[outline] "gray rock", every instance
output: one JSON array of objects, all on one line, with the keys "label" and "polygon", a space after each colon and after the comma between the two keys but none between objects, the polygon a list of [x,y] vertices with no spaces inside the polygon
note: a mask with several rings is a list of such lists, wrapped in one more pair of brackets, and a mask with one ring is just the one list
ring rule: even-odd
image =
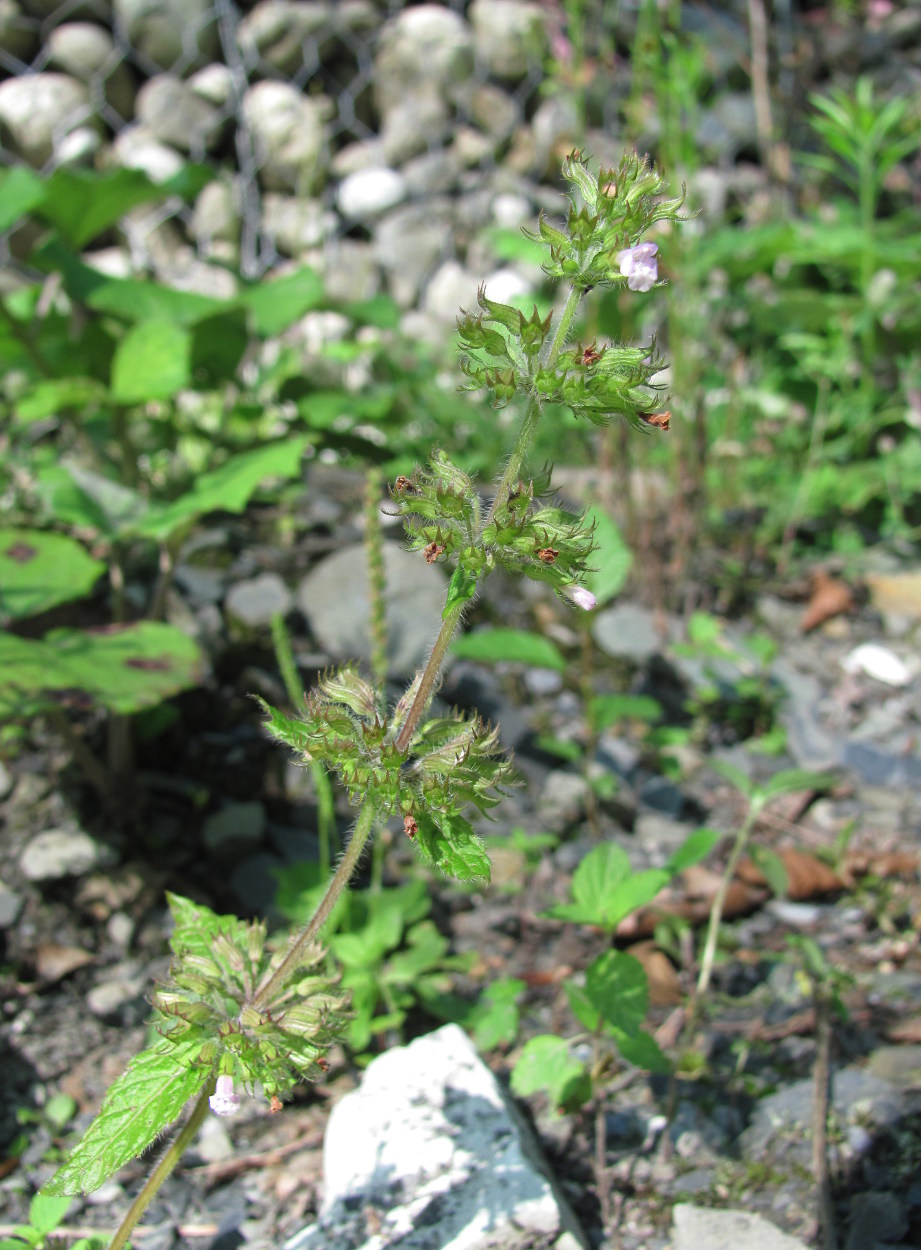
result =
[{"label": "gray rock", "polygon": [[771,675],[782,684],[786,693],[778,714],[779,722],[787,732],[787,747],[798,767],[820,771],[835,767],[840,761],[844,747],[837,735],[824,724],[819,714],[823,691],[818,679],[796,668],[784,659],[778,659],[771,665]]},{"label": "gray rock", "polygon": [[387,214],[375,227],[373,241],[374,256],[384,273],[390,293],[402,307],[414,306],[425,280],[438,262],[453,254],[453,226],[449,209],[435,200],[427,204],[402,206]]},{"label": "gray rock", "polygon": [[473,35],[465,20],[456,12],[436,4],[423,4],[403,10],[381,29],[374,65],[373,87],[378,109],[384,117],[409,92],[413,92],[426,83],[434,85],[446,98],[454,86],[471,78],[474,64]]},{"label": "gray rock", "polygon": [[188,80],[189,85],[199,98],[219,108],[223,108],[229,104],[233,95],[234,83],[233,74],[229,67],[220,63],[214,63],[205,66],[192,75]]},{"label": "gray rock", "polygon": [[477,82],[469,84],[469,90],[455,93],[455,97],[470,121],[497,142],[503,142],[509,139],[522,121],[521,104],[508,92],[494,83]]},{"label": "gray rock", "polygon": [[149,1011],[143,995],[149,986],[148,971],[132,959],[116,967],[108,978],[92,987],[87,994],[86,1002],[92,1014],[104,1019],[120,1019],[127,1008],[141,1008],[145,1014]]},{"label": "gray rock", "polygon": [[662,651],[663,643],[657,627],[657,617],[651,610],[635,604],[623,603],[603,610],[597,613],[592,624],[592,636],[598,647],[609,656],[637,663],[645,662]]},{"label": "gray rock", "polygon": [[254,67],[261,62],[272,67],[286,77],[293,77],[306,68],[315,69],[330,52],[335,42],[336,26],[334,5],[310,0],[263,0],[241,19],[238,30],[238,41],[247,65]]},{"label": "gray rock", "polygon": [[293,603],[293,597],[282,578],[276,573],[267,571],[251,579],[236,583],[228,592],[225,599],[225,612],[229,619],[249,629],[270,625],[273,614],[286,615]]},{"label": "gray rock", "polygon": [[66,828],[53,828],[36,835],[28,844],[20,856],[19,865],[24,876],[31,881],[57,880],[70,876],[83,876],[94,870],[112,865],[117,858],[113,849],[98,842],[82,830]]},{"label": "gray rock", "polygon": [[542,830],[562,834],[576,826],[584,818],[589,792],[588,781],[581,775],[559,769],[550,772],[547,776],[538,805]]},{"label": "gray rock", "polygon": [[101,82],[106,103],[125,121],[132,116],[135,94],[133,79],[110,34],[105,28],[93,22],[66,22],[54,28],[49,34],[46,45],[49,67],[61,71],[86,84]]},{"label": "gray rock", "polygon": [[250,87],[243,98],[243,113],[246,124],[250,129],[256,150],[262,184],[268,189],[294,192],[299,195],[306,195],[320,188],[325,180],[328,162],[327,140],[325,123],[328,107],[321,99],[305,97],[290,84],[264,80]]},{"label": "gray rock", "polygon": [[410,159],[443,144],[451,131],[452,123],[450,112],[443,96],[434,84],[426,83],[406,95],[386,112],[380,132],[381,145],[386,163],[399,167]]},{"label": "gray rock", "polygon": [[10,889],[4,882],[0,881],[0,929],[5,929],[13,927],[18,919],[24,901],[21,895]]},{"label": "gray rock", "polygon": [[578,109],[570,96],[556,95],[542,102],[536,111],[529,126],[520,128],[515,137],[514,145],[507,158],[507,164],[513,171],[538,177],[552,176],[558,173],[560,154],[576,146],[581,136],[582,124]]},{"label": "gray rock", "polygon": [[136,103],[136,119],[155,140],[172,146],[196,159],[200,159],[214,148],[219,141],[225,123],[219,110],[196,93],[190,84],[171,74],[160,74],[148,80],[139,91]]},{"label": "gray rock", "polygon": [[753,101],[749,92],[720,92],[711,108],[703,110],[697,131],[697,142],[705,154],[721,155],[723,159],[745,148],[754,148],[757,143],[757,128]]},{"label": "gray rock", "polygon": [[362,240],[338,239],[330,242],[324,252],[323,262],[324,270],[324,288],[329,299],[334,302],[344,303],[369,299],[379,292],[381,283],[380,272],[375,260],[372,245]]},{"label": "gray rock", "polygon": [[120,28],[135,51],[161,69],[174,69],[180,73],[215,60],[219,50],[219,38],[215,12],[210,0],[114,0],[114,11]]},{"label": "gray rock", "polygon": [[[479,279],[456,260],[447,260],[438,268],[429,281],[423,297],[423,307],[426,313],[445,325],[453,327],[462,308],[476,308]],[[494,296],[491,289],[489,295]]]},{"label": "gray rock", "polygon": [[416,198],[423,198],[434,194],[439,195],[451,192],[456,188],[459,171],[449,152],[437,151],[425,153],[414,158],[401,167],[400,172],[404,179],[409,196]]},{"label": "gray rock", "polygon": [[903,1204],[894,1193],[882,1191],[870,1191],[851,1195],[849,1204],[850,1226],[844,1250],[869,1250],[900,1241],[907,1230],[907,1219]]},{"label": "gray rock", "polygon": [[3,761],[0,759],[0,799],[4,799],[11,793],[14,783],[14,777]]},{"label": "gray rock", "polygon": [[85,123],[93,116],[86,85],[67,75],[53,72],[41,72],[7,80],[0,84],[0,143],[34,167],[40,168],[55,157],[59,146],[68,134]]},{"label": "gray rock", "polygon": [[[319,1221],[290,1240],[284,1250],[327,1250],[329,1246],[414,1250],[433,1246],[462,1245],[468,1250],[487,1250],[501,1245],[504,1250],[576,1250],[587,1243],[573,1215],[547,1175],[531,1134],[464,1032],[457,1025],[449,1025],[406,1046],[390,1050],[370,1063],[359,1087],[335,1105],[327,1127],[324,1148],[324,1199]],[[368,1231],[368,1210],[375,1211],[374,1232]]]},{"label": "gray rock", "polygon": [[31,61],[39,45],[38,33],[34,22],[23,16],[20,5],[14,0],[0,0],[0,51],[24,63]]},{"label": "gray rock", "polygon": [[[354,544],[325,559],[304,578],[297,591],[298,602],[309,622],[312,632],[328,654],[337,661],[352,659],[369,660],[371,655],[366,555],[362,544]],[[394,674],[407,675],[424,662],[439,625],[445,596],[446,582],[444,572],[436,565],[428,565],[419,553],[411,553],[392,543],[385,543],[383,548],[387,590],[388,664]]]},{"label": "gray rock", "polygon": [[207,817],[202,828],[202,841],[215,856],[238,857],[253,851],[262,844],[266,825],[266,813],[261,801],[231,802]]},{"label": "gray rock", "polygon": [[240,219],[233,188],[225,181],[217,179],[204,186],[196,199],[189,230],[190,235],[198,244],[205,254],[209,253],[214,242],[237,243],[240,231]]},{"label": "gray rock", "polygon": [[277,192],[267,192],[263,201],[263,230],[283,255],[297,258],[320,245],[336,231],[338,219],[335,213],[325,207],[321,200],[304,197],[283,195]]},{"label": "gray rock", "polygon": [[492,77],[505,81],[518,81],[531,72],[542,72],[548,53],[548,39],[544,12],[539,4],[523,0],[473,0],[468,12],[474,33],[476,56]]},{"label": "gray rock", "polygon": [[395,207],[405,199],[407,192],[405,180],[397,171],[385,166],[357,171],[345,177],[338,188],[337,200],[340,212],[347,218],[360,221],[368,221]]},{"label": "gray rock", "polygon": [[761,1216],[737,1210],[721,1210],[694,1207],[688,1204],[677,1204],[673,1210],[673,1250],[806,1250],[804,1243],[780,1230]]}]

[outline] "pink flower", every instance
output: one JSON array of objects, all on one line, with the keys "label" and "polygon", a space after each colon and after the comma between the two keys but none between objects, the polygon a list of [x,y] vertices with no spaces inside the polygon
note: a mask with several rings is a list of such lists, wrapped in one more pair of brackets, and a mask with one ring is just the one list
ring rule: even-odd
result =
[{"label": "pink flower", "polygon": [[596,606],[596,598],[587,588],[577,585],[566,587],[568,595],[575,605],[586,611],[591,610]]},{"label": "pink flower", "polygon": [[220,1075],[217,1079],[215,1093],[208,1098],[211,1109],[217,1116],[233,1116],[239,1111],[241,1104],[241,1097],[234,1092],[234,1082],[231,1075]]},{"label": "pink flower", "polygon": [[658,246],[654,243],[642,243],[617,253],[616,259],[622,275],[626,276],[628,289],[638,292],[648,292],[658,279],[657,256]]}]

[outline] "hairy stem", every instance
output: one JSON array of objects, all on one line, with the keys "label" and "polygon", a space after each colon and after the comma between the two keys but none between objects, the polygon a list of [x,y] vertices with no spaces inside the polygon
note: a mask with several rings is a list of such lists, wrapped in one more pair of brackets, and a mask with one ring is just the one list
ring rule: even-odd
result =
[{"label": "hairy stem", "polygon": [[396,750],[406,752],[414,732],[431,699],[448,650],[463,616],[463,611],[466,604],[462,603],[457,606],[444,618],[437,638],[430,654],[415,696],[403,725],[395,741]]},{"label": "hairy stem", "polygon": [[365,802],[358,817],[352,836],[322,900],[312,918],[302,931],[294,938],[285,957],[269,978],[258,988],[252,1002],[253,1008],[258,1011],[264,1010],[267,1004],[271,1003],[275,993],[283,987],[302,961],[305,953],[316,938],[338,899],[347,886],[356,868],[374,824],[375,812],[372,802]]},{"label": "hairy stem", "polygon": [[109,1246],[109,1250],[120,1250],[127,1245],[130,1235],[157,1192],[179,1163],[183,1154],[197,1134],[209,1110],[209,1098],[216,1086],[216,1075],[212,1075],[200,1093],[191,1114],[134,1200]]}]

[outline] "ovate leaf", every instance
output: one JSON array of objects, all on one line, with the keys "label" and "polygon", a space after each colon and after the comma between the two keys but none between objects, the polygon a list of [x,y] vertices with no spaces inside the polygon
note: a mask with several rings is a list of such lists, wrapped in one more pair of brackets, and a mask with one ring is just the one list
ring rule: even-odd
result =
[{"label": "ovate leaf", "polygon": [[208,1067],[189,1067],[197,1056],[200,1043],[176,1044],[161,1043],[136,1055],[124,1073],[110,1088],[97,1116],[66,1162],[42,1188],[42,1194],[73,1195],[96,1191],[123,1166],[146,1150],[164,1129],[177,1118],[188,1101],[204,1086],[210,1075]]},{"label": "ovate leaf", "polygon": [[705,859],[719,842],[724,835],[707,828],[701,828],[691,833],[682,845],[669,859],[665,868],[673,875],[679,873]]},{"label": "ovate leaf", "polygon": [[320,305],[324,297],[321,279],[315,271],[306,266],[294,272],[276,280],[262,282],[250,288],[239,296],[239,303],[250,311],[255,332],[261,337],[271,337],[281,333],[306,313]]},{"label": "ovate leaf", "polygon": [[623,951],[609,950],[594,960],[586,970],[584,991],[587,999],[606,1025],[631,1034],[636,1032],[645,1019],[648,1008],[648,981],[643,967],[635,957]]},{"label": "ovate leaf", "polygon": [[511,1089],[519,1096],[527,1096],[540,1091],[546,1092],[555,1107],[570,1111],[577,1109],[589,1100],[592,1090],[590,1077],[583,1064],[571,1055],[565,1041],[553,1035],[542,1035],[528,1040],[511,1074]]},{"label": "ovate leaf", "polygon": [[18,219],[31,211],[44,201],[46,194],[46,187],[38,177],[23,166],[0,170],[0,231],[5,231],[15,224]]},{"label": "ovate leaf", "polygon": [[623,538],[619,528],[607,513],[597,508],[591,508],[586,515],[586,520],[594,526],[593,535],[596,547],[591,556],[592,569],[584,579],[586,587],[594,594],[599,606],[617,596],[623,588],[632,566],[633,557]]},{"label": "ovate leaf", "polygon": [[0,621],[34,615],[56,605],[86,595],[106,569],[104,563],[90,556],[78,542],[68,536],[31,530],[1,529],[0,534]]},{"label": "ovate leaf", "polygon": [[508,628],[492,628],[461,636],[452,645],[452,651],[458,658],[488,663],[514,661],[537,667],[547,668],[561,672],[565,670],[566,662],[559,650],[551,640],[528,631]]},{"label": "ovate leaf", "polygon": [[189,386],[191,379],[191,336],[188,330],[171,321],[152,320],[143,322],[128,330],[117,347],[112,365],[111,388],[113,399],[117,402],[127,404],[170,399],[180,390]]},{"label": "ovate leaf", "polygon": [[573,903],[557,905],[547,913],[555,918],[598,926],[610,931],[628,914],[651,901],[669,880],[670,873],[662,869],[652,869],[633,873],[626,853],[615,844],[597,846],[585,856],[574,873],[572,884]]}]

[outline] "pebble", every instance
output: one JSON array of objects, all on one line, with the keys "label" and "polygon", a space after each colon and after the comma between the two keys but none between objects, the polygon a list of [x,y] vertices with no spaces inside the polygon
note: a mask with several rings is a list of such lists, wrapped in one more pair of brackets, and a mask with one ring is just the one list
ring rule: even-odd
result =
[{"label": "pebble", "polygon": [[82,876],[96,869],[115,864],[117,857],[113,849],[98,842],[83,831],[64,828],[53,828],[40,833],[30,841],[20,856],[19,865],[24,876],[33,882],[55,880],[71,876]]},{"label": "pebble", "polygon": [[864,643],[850,651],[841,661],[842,668],[849,673],[863,673],[889,686],[902,687],[908,685],[911,680],[911,675],[908,665],[889,648],[879,643]]},{"label": "pebble", "polygon": [[268,626],[276,612],[284,617],[293,605],[293,596],[279,574],[267,571],[253,578],[239,582],[232,586],[225,597],[224,610],[230,621],[249,629]]}]

